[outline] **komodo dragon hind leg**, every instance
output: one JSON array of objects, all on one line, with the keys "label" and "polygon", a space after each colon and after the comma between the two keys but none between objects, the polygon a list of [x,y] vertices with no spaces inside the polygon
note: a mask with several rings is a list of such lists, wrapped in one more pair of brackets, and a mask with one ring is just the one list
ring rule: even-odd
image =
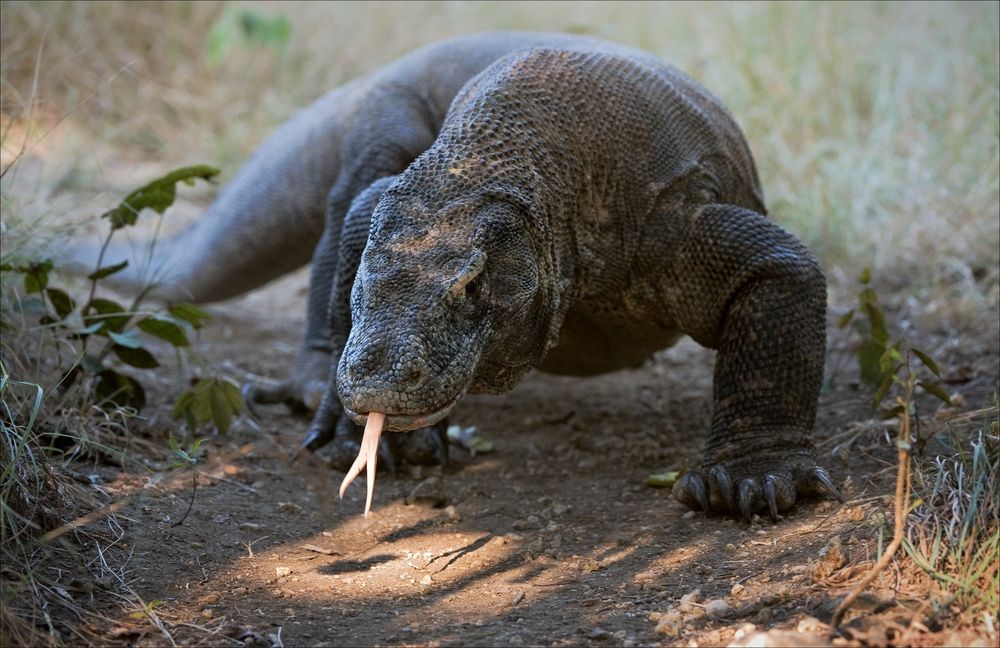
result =
[{"label": "komodo dragon hind leg", "polygon": [[814,422],[825,357],[826,281],[816,260],[797,239],[758,213],[732,206],[710,204],[675,222],[673,256],[664,276],[668,304],[683,330],[703,345],[717,349],[713,396],[714,410],[702,468],[688,473],[675,485],[674,497],[691,508],[741,515],[745,519],[765,509],[773,519],[794,505],[798,495],[825,492],[841,499],[826,471],[817,465],[810,435]]}]

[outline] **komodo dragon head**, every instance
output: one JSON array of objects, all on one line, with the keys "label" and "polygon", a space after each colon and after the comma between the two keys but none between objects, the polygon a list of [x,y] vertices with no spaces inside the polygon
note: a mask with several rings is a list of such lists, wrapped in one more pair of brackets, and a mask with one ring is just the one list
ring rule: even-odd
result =
[{"label": "komodo dragon head", "polygon": [[367,246],[362,257],[351,296],[352,328],[337,370],[338,391],[346,412],[363,425],[369,412],[385,413],[385,430],[412,430],[441,420],[465,393],[498,393],[510,390],[527,371],[541,361],[556,328],[555,287],[546,232],[514,190],[486,190],[472,178],[463,178],[454,165],[416,164],[382,197],[372,216]]}]

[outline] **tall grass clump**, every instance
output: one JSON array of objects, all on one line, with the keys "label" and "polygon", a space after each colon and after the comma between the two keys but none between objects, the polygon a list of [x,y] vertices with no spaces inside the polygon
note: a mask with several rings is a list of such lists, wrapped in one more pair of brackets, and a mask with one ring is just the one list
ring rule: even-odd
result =
[{"label": "tall grass clump", "polygon": [[937,615],[944,616],[957,613],[975,622],[985,613],[995,616],[1000,608],[1000,489],[1000,438],[996,424],[996,409],[992,409],[993,430],[980,432],[970,441],[964,438],[952,456],[940,455],[926,460],[914,473],[914,491],[919,503],[910,514],[903,546],[907,556],[936,583],[938,594],[929,601]]}]

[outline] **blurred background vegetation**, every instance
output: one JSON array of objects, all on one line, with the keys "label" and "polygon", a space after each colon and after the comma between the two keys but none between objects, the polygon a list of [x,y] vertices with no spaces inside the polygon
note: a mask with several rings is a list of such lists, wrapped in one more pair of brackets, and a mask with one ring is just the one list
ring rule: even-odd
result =
[{"label": "blurred background vegetation", "polygon": [[[998,211],[1000,75],[997,3],[877,4],[837,3],[768,4],[408,2],[345,3],[4,2],[2,6],[2,103],[4,168],[22,151],[44,167],[35,174],[20,168],[21,183],[5,177],[5,210],[28,219],[79,206],[84,195],[108,203],[132,181],[128,171],[202,161],[220,166],[226,179],[276,125],[325,91],[431,41],[476,30],[523,29],[587,33],[649,50],[689,72],[725,101],[746,131],[759,166],[772,215],[807,240],[834,276],[854,277],[862,264],[902,272],[932,287],[941,283],[995,286],[1000,246]],[[56,199],[67,192],[74,199],[63,209]]]}]

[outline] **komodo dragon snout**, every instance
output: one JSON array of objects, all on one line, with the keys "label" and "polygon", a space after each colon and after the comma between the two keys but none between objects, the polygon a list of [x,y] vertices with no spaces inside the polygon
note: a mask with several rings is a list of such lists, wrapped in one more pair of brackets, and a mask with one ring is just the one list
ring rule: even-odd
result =
[{"label": "komodo dragon snout", "polygon": [[528,233],[528,216],[520,208],[499,200],[476,205],[461,202],[441,208],[414,207],[412,201],[401,202],[390,190],[374,210],[369,237],[351,294],[352,327],[337,369],[337,389],[345,410],[358,424],[365,425],[369,411],[386,414],[385,429],[404,431],[429,426],[444,418],[465,393],[495,393],[507,390],[543,356],[546,347],[545,308],[549,293],[535,241]]}]

